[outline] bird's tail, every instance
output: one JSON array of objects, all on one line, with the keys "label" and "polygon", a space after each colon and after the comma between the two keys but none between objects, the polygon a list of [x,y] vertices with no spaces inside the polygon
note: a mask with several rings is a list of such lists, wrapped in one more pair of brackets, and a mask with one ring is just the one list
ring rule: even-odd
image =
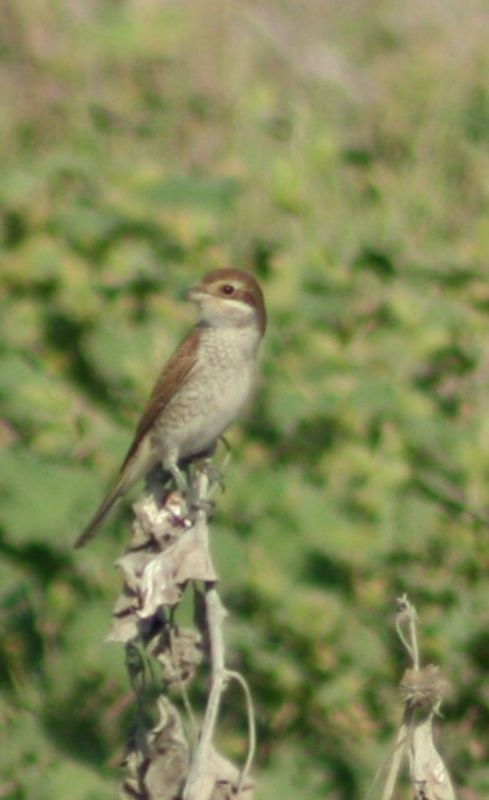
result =
[{"label": "bird's tail", "polygon": [[115,505],[130,488],[151,469],[155,462],[148,441],[144,440],[130,461],[125,464],[117,482],[113,488],[104,499],[91,520],[74,543],[74,548],[81,548],[94,537],[105,522]]},{"label": "bird's tail", "polygon": [[76,540],[74,544],[74,548],[80,548],[87,544],[98,532],[106,520],[112,510],[118,501],[123,495],[126,490],[122,485],[122,475],[121,478],[113,489],[104,499],[100,506],[91,520]]},{"label": "bird's tail", "polygon": [[[73,546],[78,549],[82,547],[95,537],[117,503],[130,488],[140,479],[149,473],[158,463],[148,437],[144,437],[138,448],[127,462],[123,466],[122,471],[116,484],[104,499],[91,520],[76,540]],[[180,467],[187,468],[192,462],[208,455],[214,450],[213,446],[204,451],[181,460]],[[159,477],[162,484],[169,480],[171,473],[163,469]]]}]

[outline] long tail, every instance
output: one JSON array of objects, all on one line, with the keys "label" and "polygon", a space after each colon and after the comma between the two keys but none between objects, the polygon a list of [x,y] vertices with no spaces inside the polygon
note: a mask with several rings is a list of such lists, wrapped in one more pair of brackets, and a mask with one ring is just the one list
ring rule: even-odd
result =
[{"label": "long tail", "polygon": [[98,532],[106,520],[112,510],[118,501],[125,493],[126,489],[120,486],[122,479],[116,485],[112,491],[106,496],[90,522],[85,528],[76,540],[74,544],[74,548],[80,548],[87,544]]},{"label": "long tail", "polygon": [[144,439],[139,448],[129,462],[125,465],[115,486],[104,499],[91,520],[74,543],[74,548],[81,548],[96,535],[117,503],[128,490],[154,466],[155,460],[149,448],[149,442]]},{"label": "long tail", "polygon": [[[138,448],[132,457],[124,466],[117,483],[104,499],[91,520],[76,540],[73,548],[80,548],[86,545],[91,539],[95,537],[117,503],[130,488],[140,479],[146,475],[159,462],[151,448],[148,437],[144,437]],[[210,454],[214,450],[214,446],[204,451],[185,458],[179,464],[185,469],[191,463]],[[170,478],[170,472],[162,471],[160,478],[163,483]]]}]

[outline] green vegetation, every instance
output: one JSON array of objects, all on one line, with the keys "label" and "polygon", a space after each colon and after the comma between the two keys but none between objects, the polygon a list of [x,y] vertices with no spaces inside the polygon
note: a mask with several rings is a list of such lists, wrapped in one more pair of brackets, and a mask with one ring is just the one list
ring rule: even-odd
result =
[{"label": "green vegetation", "polygon": [[[214,526],[214,547],[230,617],[226,634],[235,664],[249,677],[259,714],[259,752],[256,772],[262,800],[358,800],[387,752],[401,712],[396,686],[405,661],[392,629],[394,597],[406,590],[423,617],[423,650],[452,683],[440,748],[463,800],[488,796],[489,542],[489,113],[487,11],[484,0],[399,4],[378,1],[165,3],[161,0],[69,2],[5,0],[0,10],[0,218],[1,222],[0,465],[0,797],[35,800],[95,800],[113,795],[132,710],[121,648],[103,643],[121,580],[113,565],[127,535],[128,504],[93,546],[76,555],[70,547],[122,459],[139,411],[157,371],[193,318],[179,294],[208,269],[233,264],[256,271],[266,291],[271,317],[259,393],[247,419],[232,431],[233,456]],[[235,711],[230,693],[223,730],[224,747],[236,759],[243,750],[244,721]]]}]

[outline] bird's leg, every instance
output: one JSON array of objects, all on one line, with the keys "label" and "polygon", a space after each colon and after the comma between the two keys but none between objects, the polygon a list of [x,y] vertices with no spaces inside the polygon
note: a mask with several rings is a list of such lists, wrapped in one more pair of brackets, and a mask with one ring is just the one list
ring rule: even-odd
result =
[{"label": "bird's leg", "polygon": [[207,514],[211,514],[215,509],[215,505],[214,501],[207,497],[199,499],[197,498],[193,499],[190,506],[191,510],[195,512],[202,511]]},{"label": "bird's leg", "polygon": [[216,504],[211,498],[217,488],[223,492],[225,491],[224,476],[224,469],[228,462],[230,455],[230,447],[227,441],[224,437],[220,437],[226,449],[226,453],[219,467],[212,463],[212,459],[217,446],[217,440],[214,444],[208,451],[202,454],[203,457],[197,469],[207,476],[209,483],[208,499],[191,503],[194,510],[202,510],[208,513],[212,513]]},{"label": "bird's leg", "polygon": [[211,491],[213,491],[215,486],[223,492],[225,491],[224,472],[230,458],[231,452],[231,448],[227,440],[224,436],[220,436],[218,441],[222,442],[225,448],[225,453],[219,467],[217,467],[212,463],[211,456],[214,455],[217,445],[217,441],[212,449],[207,455],[203,462],[202,468],[208,476],[211,483]]},{"label": "bird's leg", "polygon": [[176,486],[177,490],[184,496],[188,493],[190,486],[187,478],[183,471],[179,468],[176,462],[165,465],[171,474]]},{"label": "bird's leg", "polygon": [[225,488],[223,474],[220,468],[216,467],[212,462],[211,458],[209,457],[204,460],[202,464],[199,468],[206,474],[208,478],[212,489],[215,483],[223,492]]},{"label": "bird's leg", "polygon": [[230,456],[231,450],[231,446],[229,443],[228,439],[223,435],[219,436],[219,441],[224,445],[226,452],[226,457]]},{"label": "bird's leg", "polygon": [[176,489],[183,497],[186,497],[190,489],[189,482],[186,476],[180,468],[178,462],[178,451],[174,448],[169,448],[160,453],[160,462],[164,473],[170,474]]}]

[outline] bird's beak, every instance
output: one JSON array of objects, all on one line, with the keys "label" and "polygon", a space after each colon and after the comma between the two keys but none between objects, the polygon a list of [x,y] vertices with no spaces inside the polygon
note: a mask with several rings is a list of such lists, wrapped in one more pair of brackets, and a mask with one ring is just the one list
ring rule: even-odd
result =
[{"label": "bird's beak", "polygon": [[190,289],[185,293],[185,300],[192,302],[197,303],[201,301],[205,295],[200,284]]}]

